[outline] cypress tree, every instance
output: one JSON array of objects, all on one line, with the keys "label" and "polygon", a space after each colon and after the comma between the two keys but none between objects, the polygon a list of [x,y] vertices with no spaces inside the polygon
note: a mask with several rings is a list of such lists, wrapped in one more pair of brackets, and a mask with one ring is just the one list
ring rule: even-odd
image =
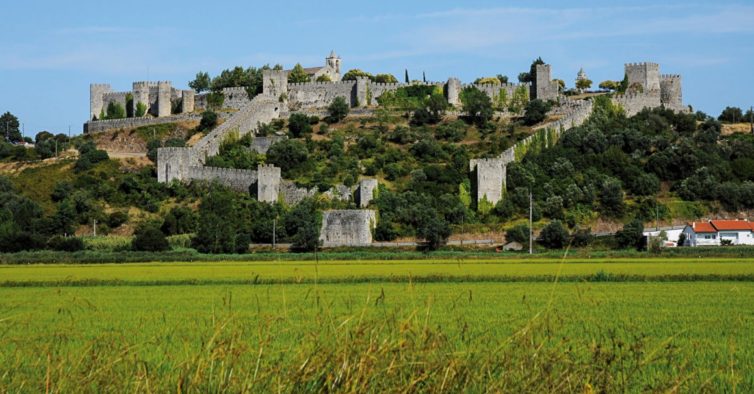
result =
[{"label": "cypress tree", "polygon": [[409,83],[409,77],[407,69],[405,69],[405,83]]},{"label": "cypress tree", "polygon": [[426,80],[426,76],[424,70],[423,73],[423,81],[424,83],[428,82]]}]

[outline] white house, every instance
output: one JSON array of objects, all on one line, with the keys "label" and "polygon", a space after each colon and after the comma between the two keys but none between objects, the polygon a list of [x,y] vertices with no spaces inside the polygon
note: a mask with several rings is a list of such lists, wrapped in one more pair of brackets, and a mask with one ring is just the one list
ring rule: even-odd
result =
[{"label": "white house", "polygon": [[684,228],[683,232],[686,238],[684,246],[715,246],[727,244],[734,245],[754,245],[754,223],[744,220],[712,220],[705,222],[694,222],[690,223]]}]

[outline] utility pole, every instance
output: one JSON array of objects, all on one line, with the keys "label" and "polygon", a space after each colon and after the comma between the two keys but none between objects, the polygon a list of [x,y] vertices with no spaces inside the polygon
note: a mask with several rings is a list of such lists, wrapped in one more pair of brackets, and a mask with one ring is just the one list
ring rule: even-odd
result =
[{"label": "utility pole", "polygon": [[754,133],[754,106],[750,106],[750,112],[749,110],[750,118],[750,130],[753,135]]},{"label": "utility pole", "polygon": [[531,189],[529,189],[529,200],[530,204],[529,211],[529,255],[533,254],[533,201]]},{"label": "utility pole", "polygon": [[70,140],[71,136],[71,127],[69,124],[68,129],[68,137]]},{"label": "utility pole", "polygon": [[96,228],[97,230],[97,220],[95,219],[93,219],[93,236],[96,237],[97,235]]},{"label": "utility pole", "polygon": [[658,225],[659,220],[658,205],[657,201],[655,201],[655,205],[656,223],[656,231],[659,231],[659,223]]}]

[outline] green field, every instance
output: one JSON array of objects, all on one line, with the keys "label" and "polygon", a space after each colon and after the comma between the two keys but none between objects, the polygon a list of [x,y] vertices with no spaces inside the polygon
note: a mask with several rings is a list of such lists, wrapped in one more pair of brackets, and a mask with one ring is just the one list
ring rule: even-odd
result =
[{"label": "green field", "polygon": [[[0,391],[40,392],[120,391],[263,392],[504,391],[508,392],[599,391],[700,391],[751,392],[754,388],[754,261],[717,259],[709,261],[643,259],[606,262],[576,261],[438,261],[289,262],[0,266]],[[624,282],[589,282],[604,279]]]}]

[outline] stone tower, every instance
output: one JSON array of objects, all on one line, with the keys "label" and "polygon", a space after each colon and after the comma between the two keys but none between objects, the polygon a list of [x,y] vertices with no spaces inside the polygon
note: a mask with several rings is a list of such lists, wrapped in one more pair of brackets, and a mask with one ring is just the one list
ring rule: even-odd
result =
[{"label": "stone tower", "polygon": [[661,75],[660,79],[661,97],[661,104],[667,108],[677,111],[685,110],[682,98],[682,80],[680,75]]},{"label": "stone tower", "polygon": [[639,85],[644,93],[660,92],[660,79],[659,64],[655,63],[630,63],[625,65],[625,72],[628,78],[629,90]]},{"label": "stone tower", "polygon": [[447,96],[447,100],[449,104],[457,107],[461,103],[459,98],[462,87],[460,80],[456,78],[448,78],[446,90]]},{"label": "stone tower", "polygon": [[281,168],[270,165],[260,165],[257,172],[258,176],[257,181],[257,197],[258,201],[263,202],[273,203],[278,201],[278,198],[280,189],[281,175]]},{"label": "stone tower", "polygon": [[132,86],[133,94],[133,106],[132,110],[134,115],[138,112],[136,111],[138,103],[142,103],[146,106],[146,110],[145,115],[149,112],[150,102],[149,96],[150,88],[150,83],[145,81],[141,81],[137,82],[133,82]]},{"label": "stone tower", "polygon": [[337,76],[336,81],[341,81],[341,58],[332,50],[330,54],[326,59],[326,65],[334,69]]},{"label": "stone tower", "polygon": [[532,99],[549,100],[558,98],[558,87],[557,82],[551,80],[551,66],[548,64],[535,64],[535,75],[532,75],[532,84],[530,90],[530,95]]},{"label": "stone tower", "polygon": [[195,90],[181,90],[182,100],[182,104],[181,113],[190,113],[194,111],[195,107]]},{"label": "stone tower", "polygon": [[90,111],[89,120],[92,120],[96,117],[98,120],[100,116],[104,109],[103,94],[111,92],[111,85],[107,84],[90,84]]},{"label": "stone tower", "polygon": [[287,95],[288,91],[288,73],[283,70],[263,70],[263,95],[279,98],[283,95]]},{"label": "stone tower", "polygon": [[158,96],[157,105],[158,109],[157,114],[158,117],[163,117],[170,116],[172,108],[171,102],[172,90],[171,81],[158,81]]}]

